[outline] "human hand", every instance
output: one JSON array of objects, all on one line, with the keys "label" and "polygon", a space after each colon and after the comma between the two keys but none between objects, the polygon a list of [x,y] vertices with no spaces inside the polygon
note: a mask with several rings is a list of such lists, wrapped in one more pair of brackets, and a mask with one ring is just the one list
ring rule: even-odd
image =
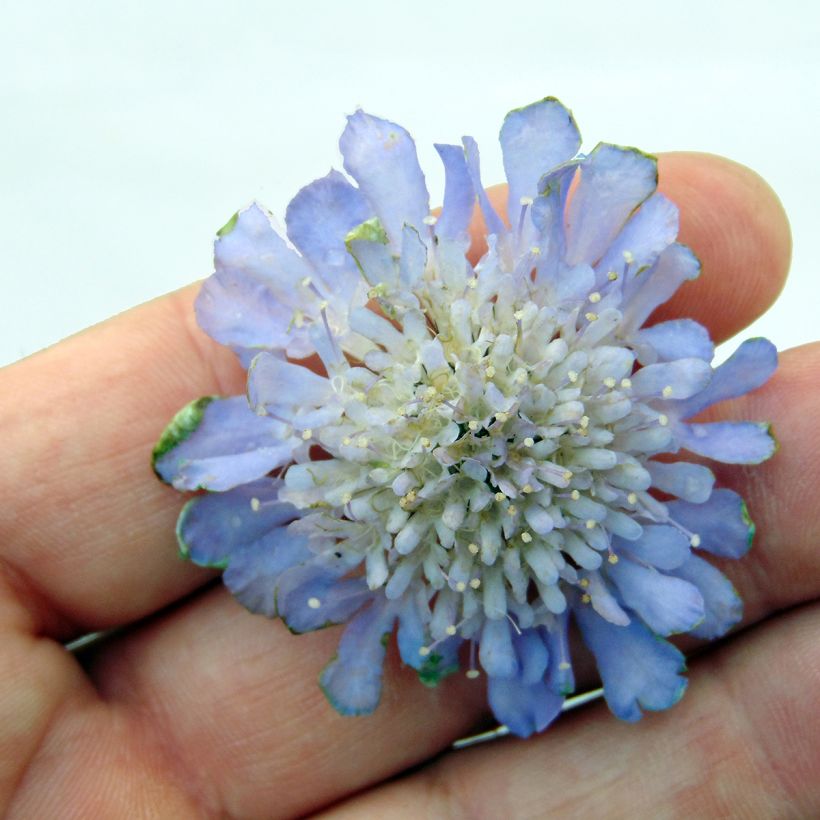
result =
[{"label": "human hand", "polygon": [[[758,526],[757,545],[745,559],[721,565],[747,603],[742,631],[693,662],[690,690],[678,707],[634,725],[619,724],[599,705],[565,717],[540,737],[435,757],[483,719],[484,683],[456,676],[428,691],[392,656],[381,707],[369,718],[342,718],[327,705],[314,680],[339,641],[335,628],[293,639],[283,626],[246,613],[203,570],[177,560],[173,533],[180,497],[153,477],[146,456],[168,418],[180,405],[199,395],[242,393],[244,374],[230,354],[199,332],[191,311],[192,288],[132,310],[0,373],[2,449],[0,535],[0,803],[11,817],[291,817],[339,803],[330,817],[527,816],[809,816],[820,811],[820,757],[813,739],[820,727],[820,646],[812,639],[819,625],[820,562],[813,556],[819,523],[813,499],[820,458],[812,424],[820,409],[820,347],[807,346],[783,355],[778,373],[762,390],[731,403],[728,416],[772,420],[782,448],[774,460],[753,469],[718,466],[718,479],[745,496]],[[661,159],[661,189],[682,208],[681,239],[703,259],[704,273],[663,309],[663,316],[692,315],[722,342],[766,309],[782,285],[789,259],[789,232],[778,202],[757,176],[714,156],[672,154]],[[59,645],[85,631],[127,627],[88,654],[83,667]],[[421,764],[416,772],[386,786],[383,780]]]}]

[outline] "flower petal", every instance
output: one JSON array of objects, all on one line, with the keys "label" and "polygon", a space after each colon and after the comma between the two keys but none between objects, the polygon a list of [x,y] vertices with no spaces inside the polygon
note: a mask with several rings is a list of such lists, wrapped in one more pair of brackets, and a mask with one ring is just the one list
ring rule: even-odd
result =
[{"label": "flower petal", "polygon": [[477,196],[488,233],[498,236],[502,236],[507,232],[504,224],[492,205],[481,182],[480,169],[480,160],[478,147],[473,137],[465,136],[463,140],[467,165],[472,182],[473,188]]},{"label": "flower petal", "polygon": [[543,678],[549,664],[549,654],[540,631],[532,628],[525,630],[514,638],[514,643],[519,663],[520,671],[518,678],[525,686],[540,682]]},{"label": "flower petal", "polygon": [[619,553],[626,552],[640,561],[662,570],[669,570],[679,566],[685,561],[690,554],[690,539],[674,527],[665,525],[644,525],[641,537],[634,541],[626,542],[615,538],[613,542]]},{"label": "flower petal", "polygon": [[741,620],[743,609],[742,602],[734,587],[725,575],[706,561],[692,554],[683,565],[673,571],[674,575],[696,586],[702,595],[705,605],[705,619],[692,630],[691,634],[699,638],[711,640],[722,636]]},{"label": "flower petal", "polygon": [[644,465],[652,477],[652,485],[663,492],[694,503],[702,503],[708,500],[713,488],[715,477],[711,470],[703,466],[682,461],[671,463],[665,463],[650,460]]},{"label": "flower petal", "polygon": [[738,559],[747,553],[751,546],[755,531],[755,526],[750,517],[743,499],[736,493],[728,489],[722,488],[713,491],[708,501],[701,504],[694,504],[683,501],[674,501],[666,504],[670,518],[698,537],[698,548],[719,556]]},{"label": "flower petal", "polygon": [[371,605],[356,615],[350,622],[342,635],[337,656],[321,673],[319,681],[323,692],[333,707],[343,715],[360,715],[372,713],[380,700],[386,640],[390,633],[395,619],[395,611],[384,599],[376,598]]},{"label": "flower petal", "polygon": [[373,597],[364,578],[342,578],[348,567],[343,561],[329,562],[322,560],[296,566],[283,573],[278,582],[276,594],[276,611],[291,631],[297,634],[312,631],[347,621],[365,602]]},{"label": "flower petal", "polygon": [[624,316],[621,332],[626,339],[641,327],[657,307],[669,300],[684,282],[692,280],[699,276],[701,268],[699,261],[690,248],[674,242],[660,254],[654,266],[641,275],[644,283],[625,295],[622,310]]},{"label": "flower petal", "polygon": [[418,162],[415,144],[406,130],[397,124],[359,111],[348,117],[348,123],[340,139],[340,148],[344,158],[344,167],[356,181],[380,220],[396,252],[400,251],[402,230],[405,223],[421,230],[429,213],[429,198],[423,174]]},{"label": "flower petal", "polygon": [[[642,364],[651,364],[658,360],[669,361],[681,358],[690,358],[695,357],[710,363],[714,355],[714,346],[705,327],[690,319],[674,319],[642,329],[635,335],[634,340],[639,352],[639,358]],[[648,345],[654,355],[650,358],[644,350]]]},{"label": "flower petal", "polygon": [[350,230],[372,217],[372,211],[362,192],[337,171],[331,170],[327,176],[316,180],[300,190],[288,205],[285,218],[288,237],[309,261],[330,292],[339,294],[343,301],[351,301],[360,277],[355,264],[345,248],[345,240]]},{"label": "flower petal", "polygon": [[714,422],[701,424],[678,424],[675,428],[675,436],[678,446],[696,454],[729,464],[758,464],[770,458],[776,450],[777,444],[771,433],[771,427],[768,423],[748,422]]},{"label": "flower petal", "polygon": [[565,696],[571,694],[575,688],[574,674],[570,660],[570,654],[568,636],[569,608],[562,613],[554,617],[554,622],[544,629],[550,661],[547,672],[547,682],[552,692]]},{"label": "flower petal", "polygon": [[647,397],[655,396],[669,399],[686,398],[703,389],[708,384],[712,374],[712,369],[708,363],[698,358],[688,358],[645,366],[636,371],[632,377],[633,395]]},{"label": "flower petal", "polygon": [[548,685],[541,681],[531,684],[524,683],[520,678],[506,679],[491,676],[488,681],[488,701],[495,717],[501,724],[506,725],[512,734],[524,738],[543,730],[560,714],[564,700],[562,696],[553,692]]},{"label": "flower petal", "polygon": [[578,185],[569,201],[567,213],[567,263],[573,265],[583,262],[593,265],[598,261],[621,230],[633,211],[654,192],[657,185],[657,162],[655,158],[634,149],[601,143],[591,153],[582,165]]},{"label": "flower petal", "polygon": [[341,412],[340,408],[329,403],[334,394],[330,381],[301,365],[289,362],[267,353],[260,353],[252,362],[248,375],[248,394],[251,405],[257,411],[261,410],[304,429],[335,419]]},{"label": "flower petal", "polygon": [[641,709],[660,710],[673,706],[683,695],[688,681],[679,673],[685,671],[685,659],[681,652],[669,643],[656,637],[645,626],[634,620],[626,627],[611,625],[588,607],[578,605],[575,610],[584,641],[594,654],[604,687],[604,695],[611,710],[620,719],[632,722],[639,720],[642,715]]},{"label": "flower petal", "polygon": [[716,403],[743,395],[759,387],[769,379],[776,369],[778,357],[776,347],[765,338],[753,338],[743,342],[728,360],[715,369],[713,376],[706,388],[676,406],[675,411],[678,417],[684,419],[689,418]]},{"label": "flower petal", "polygon": [[455,240],[469,240],[468,231],[476,201],[476,196],[462,146],[439,144],[435,144],[435,148],[442,160],[445,170],[445,190],[442,210],[435,227],[436,234],[441,238]]},{"label": "flower petal", "polygon": [[155,447],[153,457],[154,470],[162,480],[180,490],[205,489],[223,491],[259,478],[291,460],[295,443],[282,422],[258,416],[252,412],[245,396],[228,398],[205,397],[186,406],[175,416]]},{"label": "flower petal", "polygon": [[[184,506],[177,523],[177,535],[181,556],[199,565],[220,568],[225,568],[236,553],[245,549],[252,549],[260,553],[274,551],[279,543],[287,539],[284,534],[287,526],[303,514],[292,505],[278,501],[281,480],[264,478],[235,488],[223,493],[209,493],[197,496]],[[310,556],[310,552],[296,550],[305,559]]]},{"label": "flower petal", "polygon": [[608,567],[608,573],[617,586],[625,605],[638,614],[655,633],[662,635],[676,634],[687,631],[705,618],[703,598],[696,587],[685,581],[665,575],[650,567],[643,566],[623,558],[615,564]]},{"label": "flower petal", "polygon": [[540,178],[558,165],[574,157],[580,147],[581,137],[571,112],[555,98],[548,97],[540,101],[511,111],[505,117],[500,133],[504,167],[509,185],[508,213],[511,226],[518,223],[523,197],[534,199]]},{"label": "flower petal", "polygon": [[490,677],[511,678],[518,674],[519,668],[515,650],[512,640],[510,623],[506,618],[492,619],[484,620],[484,625],[481,633],[479,657],[481,664]]}]

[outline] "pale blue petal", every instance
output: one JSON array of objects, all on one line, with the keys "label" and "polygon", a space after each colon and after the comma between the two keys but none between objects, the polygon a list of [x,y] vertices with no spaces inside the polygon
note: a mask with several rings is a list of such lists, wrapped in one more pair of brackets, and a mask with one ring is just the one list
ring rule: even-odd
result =
[{"label": "pale blue petal", "polygon": [[423,173],[419,165],[415,145],[407,131],[397,124],[365,113],[360,110],[348,118],[348,123],[340,139],[340,148],[344,158],[344,167],[356,181],[380,220],[396,252],[400,251],[402,229],[405,223],[421,230],[429,213],[429,198]]},{"label": "pale blue petal", "polygon": [[620,539],[614,539],[613,543],[618,553],[625,552],[642,562],[663,570],[667,570],[680,566],[690,554],[689,538],[672,526],[664,525],[650,525],[644,524],[641,537],[634,541],[627,542]]},{"label": "pale blue petal", "polygon": [[554,623],[549,626],[543,628],[549,655],[549,664],[547,672],[547,682],[552,692],[565,696],[571,694],[575,688],[574,674],[570,661],[570,653],[568,636],[569,614],[569,608],[559,615],[555,616]]},{"label": "pale blue petal", "polygon": [[[617,274],[623,293],[628,294],[645,273],[647,268],[653,265],[662,251],[675,240],[678,230],[678,208],[662,195],[655,192],[631,216],[596,266],[597,280],[603,287],[609,282],[608,274],[612,272]],[[626,252],[632,260],[627,266],[624,256]]]},{"label": "pale blue petal", "polygon": [[289,422],[303,429],[326,423],[340,415],[342,409],[329,403],[334,393],[330,381],[301,365],[289,362],[267,353],[261,353],[252,361],[248,376],[248,396],[252,407]]},{"label": "pale blue petal", "polygon": [[419,669],[425,661],[425,657],[420,650],[427,645],[425,626],[420,613],[416,599],[412,594],[407,594],[402,601],[398,613],[399,625],[397,635],[397,642],[400,655],[403,662],[415,669]]},{"label": "pale blue petal", "polygon": [[658,710],[669,708],[680,700],[688,683],[681,674],[685,669],[685,659],[681,652],[664,640],[658,638],[635,619],[626,627],[612,625],[601,618],[588,606],[580,605],[574,610],[584,641],[594,654],[604,687],[604,695],[611,710],[619,718],[628,721],[638,721],[642,715],[641,709]]},{"label": "pale blue petal", "polygon": [[512,640],[511,627],[509,621],[505,618],[498,619],[486,619],[482,631],[480,641],[479,659],[487,674],[492,677],[510,678],[516,675],[519,670],[515,649]]},{"label": "pale blue petal", "polygon": [[513,638],[520,669],[518,679],[525,685],[531,685],[543,680],[549,661],[549,654],[541,633],[538,629],[524,629],[521,635],[517,635]]},{"label": "pale blue petal", "polygon": [[290,461],[294,447],[285,425],[278,421],[260,417],[252,412],[245,396],[228,398],[207,398],[191,404],[178,413],[155,449],[154,468],[162,480],[181,490],[205,489],[223,491],[259,478]]},{"label": "pale blue petal", "polygon": [[508,212],[511,225],[517,225],[521,209],[521,197],[534,199],[537,193],[538,183],[541,178],[556,166],[574,157],[580,147],[581,139],[579,131],[570,111],[554,98],[548,98],[510,112],[505,117],[500,133],[504,167],[509,185]]},{"label": "pale blue petal", "polygon": [[736,493],[728,489],[721,488],[713,491],[708,501],[702,504],[694,504],[682,501],[668,502],[667,507],[671,519],[699,537],[699,549],[727,558],[740,558],[750,549],[756,528],[749,515],[743,499]]},{"label": "pale blue petal", "polygon": [[[688,358],[645,366],[636,371],[631,378],[634,395],[645,397],[662,397],[668,399],[686,398],[703,389],[709,382],[712,375],[712,367],[700,358]],[[668,389],[669,395],[663,393]]]},{"label": "pale blue petal", "polygon": [[722,636],[741,620],[743,609],[742,602],[734,587],[725,575],[706,561],[692,554],[682,566],[674,570],[673,574],[696,586],[700,592],[705,602],[705,618],[698,626],[691,630],[692,635],[699,638],[711,640]]},{"label": "pale blue petal", "polygon": [[608,566],[608,573],[617,586],[625,605],[638,614],[655,633],[662,635],[675,634],[688,631],[705,618],[704,601],[696,587],[686,581],[662,574],[652,567],[646,567],[623,558],[615,564]]},{"label": "pale blue petal", "polygon": [[770,433],[770,425],[766,423],[748,422],[715,422],[702,424],[680,424],[675,426],[675,436],[678,446],[696,454],[719,461],[732,464],[759,464],[773,455],[777,447],[776,442]]},{"label": "pale blue petal", "polygon": [[344,715],[361,715],[371,713],[377,706],[381,696],[382,674],[386,644],[395,620],[395,612],[384,599],[376,598],[371,605],[356,615],[349,623],[342,636],[336,658],[322,671],[319,681],[322,690],[334,708]]},{"label": "pale blue petal", "polygon": [[729,399],[741,396],[763,385],[776,370],[778,357],[776,347],[765,338],[753,338],[743,342],[729,359],[715,369],[712,380],[704,390],[675,406],[675,413],[680,418],[685,419],[695,415],[711,405]]},{"label": "pale blue petal", "polygon": [[508,679],[490,677],[488,683],[488,701],[495,717],[500,723],[506,725],[512,734],[524,738],[544,730],[561,712],[564,698],[552,691],[548,685],[541,681],[531,684],[524,683],[518,678]]},{"label": "pale blue petal", "polygon": [[500,236],[506,233],[506,227],[492,205],[481,182],[480,169],[480,158],[477,144],[472,137],[466,136],[463,141],[468,169],[474,190],[477,196],[488,234]]},{"label": "pale blue petal", "polygon": [[534,226],[541,234],[539,243],[540,253],[537,259],[537,281],[550,283],[553,288],[561,286],[561,277],[566,274],[568,267],[565,262],[566,248],[565,223],[564,217],[567,196],[581,160],[572,160],[543,177],[539,183],[539,194],[531,207],[531,219]]},{"label": "pale blue petal", "polygon": [[634,289],[625,297],[622,309],[624,320],[621,332],[627,337],[643,325],[656,308],[670,299],[683,283],[699,277],[701,267],[698,259],[688,247],[674,242],[660,254],[654,266],[640,275],[644,284],[637,283]]},{"label": "pale blue petal", "polygon": [[650,460],[644,465],[652,477],[652,486],[664,492],[690,502],[697,503],[704,503],[711,494],[715,479],[714,474],[705,466],[684,462],[664,463]]},{"label": "pale blue petal", "polygon": [[[184,506],[177,523],[177,534],[181,555],[199,565],[224,568],[238,551],[249,548],[261,553],[275,553],[278,544],[284,540],[290,542],[283,534],[287,525],[303,514],[290,504],[277,501],[282,480],[264,478],[235,488],[226,492],[201,494],[192,499]],[[297,549],[296,553],[305,559],[311,554]]]},{"label": "pale blue petal", "polygon": [[353,578],[341,578],[348,568],[344,561],[314,560],[313,562],[293,567],[280,576],[276,593],[276,611],[291,631],[298,634],[323,628],[329,625],[345,622],[373,596],[363,577]]},{"label": "pale blue petal", "polygon": [[714,355],[714,346],[705,327],[690,319],[676,319],[657,324],[639,331],[633,339],[638,346],[650,346],[660,361],[669,361],[681,358],[698,358],[710,363]]},{"label": "pale blue petal", "polygon": [[361,191],[355,187],[339,172],[332,169],[328,175],[311,183],[300,190],[288,206],[285,219],[289,238],[313,266],[329,292],[339,294],[342,301],[348,301],[352,298],[359,280],[359,273],[345,246],[345,238],[351,230],[373,216],[372,210]]},{"label": "pale blue petal", "polygon": [[597,146],[582,165],[578,184],[568,204],[567,219],[567,262],[572,265],[584,262],[593,265],[601,258],[635,209],[654,192],[657,184],[657,162],[655,158],[633,149],[602,143]]},{"label": "pale blue petal", "polygon": [[467,165],[463,147],[454,145],[436,144],[435,147],[441,158],[445,168],[445,189],[443,207],[435,227],[436,234],[441,238],[455,240],[468,239],[468,231],[476,200],[476,195]]}]

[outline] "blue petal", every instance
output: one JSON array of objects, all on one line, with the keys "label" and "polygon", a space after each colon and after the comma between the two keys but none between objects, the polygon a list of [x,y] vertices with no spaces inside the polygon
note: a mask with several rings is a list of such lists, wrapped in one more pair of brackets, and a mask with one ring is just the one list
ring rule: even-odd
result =
[{"label": "blue petal", "polygon": [[703,620],[705,615],[703,598],[695,586],[678,578],[667,576],[651,567],[642,566],[623,557],[618,563],[609,566],[608,571],[618,588],[625,605],[638,614],[655,633],[663,635],[675,634],[687,631]]},{"label": "blue petal", "polygon": [[328,175],[311,183],[300,190],[288,206],[285,219],[289,238],[309,261],[332,292],[339,293],[345,301],[349,301],[353,295],[360,277],[357,269],[345,246],[345,238],[352,229],[372,217],[372,211],[361,191],[355,187],[339,172],[332,169]]},{"label": "blue petal", "polygon": [[519,678],[509,679],[490,677],[488,683],[488,700],[494,715],[499,722],[506,725],[512,734],[525,738],[535,733],[543,731],[561,712],[564,698],[552,691],[548,685],[540,681],[533,684],[523,683]]},{"label": "blue petal", "polygon": [[765,338],[753,338],[743,342],[729,359],[715,369],[713,378],[705,389],[685,401],[681,401],[676,407],[677,417],[684,419],[689,418],[716,403],[743,395],[759,387],[769,379],[776,369],[778,356],[775,346]]},{"label": "blue petal", "polygon": [[481,633],[479,655],[480,662],[489,676],[493,677],[510,678],[516,675],[519,670],[516,654],[512,639],[510,624],[506,618],[486,619]]},{"label": "blue petal", "polygon": [[363,577],[346,579],[341,577],[348,568],[342,561],[331,563],[319,561],[291,568],[280,577],[276,593],[276,611],[293,633],[304,633],[347,621],[367,600],[373,597]]},{"label": "blue petal", "polygon": [[697,278],[700,273],[700,262],[689,247],[673,242],[660,254],[654,266],[639,277],[644,282],[625,296],[622,311],[624,319],[621,332],[628,336],[642,326],[657,307],[670,299],[684,282]]},{"label": "blue petal", "polygon": [[463,146],[436,144],[435,147],[441,158],[445,168],[445,190],[443,207],[435,228],[437,235],[442,238],[455,240],[468,238],[468,232],[476,200],[476,196],[466,161]]},{"label": "blue petal", "polygon": [[678,424],[675,428],[675,435],[678,446],[696,454],[726,463],[735,464],[758,464],[772,456],[776,450],[776,442],[770,432],[770,425],[766,423],[748,422],[716,422],[701,424]]},{"label": "blue petal", "polygon": [[686,398],[701,390],[708,384],[712,374],[712,369],[708,363],[698,358],[688,358],[645,366],[636,371],[631,378],[635,396],[661,396],[669,387],[669,395],[663,398]]},{"label": "blue petal", "polygon": [[247,349],[275,349],[290,344],[291,335],[297,342],[298,333],[288,334],[294,310],[301,307],[305,296],[305,289],[299,284],[314,273],[308,262],[292,250],[274,228],[268,214],[255,202],[236,216],[231,227],[222,231],[215,244],[214,252],[216,273],[204,283],[195,304],[198,323],[213,338],[241,353]]},{"label": "blue petal", "polygon": [[[608,273],[616,273],[624,294],[628,294],[637,282],[641,281],[646,268],[654,264],[661,252],[676,239],[678,228],[678,208],[662,195],[656,192],[649,197],[631,216],[596,266],[597,280],[602,286],[609,282]],[[628,254],[633,261],[627,264],[623,253]]]},{"label": "blue petal", "polygon": [[699,537],[699,548],[718,556],[730,558],[740,558],[749,551],[755,531],[755,527],[749,516],[744,500],[736,493],[730,490],[721,488],[714,491],[708,501],[702,504],[693,504],[682,501],[674,501],[666,504],[671,519]]},{"label": "blue petal", "polygon": [[650,460],[644,465],[652,477],[652,485],[663,492],[694,503],[703,503],[708,499],[712,491],[715,479],[714,475],[707,467],[682,461],[671,463],[665,463]]},{"label": "blue petal", "polygon": [[735,589],[726,576],[706,561],[692,554],[683,565],[675,570],[673,574],[696,586],[700,592],[705,602],[705,618],[697,627],[691,630],[691,634],[699,638],[711,640],[722,636],[741,620],[743,608],[742,602]]},{"label": "blue petal", "polygon": [[357,182],[379,218],[396,252],[400,251],[402,228],[407,223],[420,230],[429,214],[429,198],[423,174],[418,162],[415,144],[406,130],[397,124],[365,113],[360,110],[348,118],[348,123],[340,139],[340,148],[344,158],[344,166]]},{"label": "blue petal", "polygon": [[[287,525],[301,516],[300,512],[290,504],[278,501],[281,479],[262,479],[222,493],[208,493],[193,498],[183,508],[177,524],[177,534],[181,555],[199,565],[224,568],[238,551],[251,548],[260,554],[275,552],[281,542],[291,540],[284,535]],[[309,558],[310,552],[302,551],[299,555]]]},{"label": "blue petal", "polygon": [[419,669],[425,662],[425,656],[421,651],[426,645],[426,633],[425,626],[418,608],[418,603],[412,594],[408,594],[403,599],[398,613],[399,623],[397,642],[400,655],[403,662],[415,669]]},{"label": "blue petal", "polygon": [[508,212],[511,226],[517,224],[521,210],[521,197],[532,198],[536,196],[539,179],[556,166],[575,156],[581,144],[580,134],[571,113],[557,99],[548,97],[538,102],[509,112],[506,116],[500,132],[500,142],[502,150],[504,167],[509,185]]},{"label": "blue petal", "polygon": [[254,358],[248,373],[248,396],[252,407],[275,416],[303,429],[319,426],[336,418],[341,414],[341,409],[330,401],[334,394],[330,381],[301,365],[289,362],[267,353],[262,353]]},{"label": "blue petal", "polygon": [[681,358],[699,358],[710,363],[714,355],[714,346],[705,327],[690,319],[677,319],[660,323],[641,330],[637,333],[634,340],[638,346],[650,346],[660,361],[669,361]]},{"label": "blue petal", "polygon": [[537,277],[539,282],[548,282],[555,288],[560,286],[562,277],[573,276],[568,272],[579,269],[565,264],[566,247],[565,224],[564,218],[566,202],[572,181],[575,177],[580,161],[573,160],[557,168],[542,178],[539,183],[539,195],[535,200],[531,209],[531,219],[534,226],[541,234],[539,247],[541,252],[537,259]]},{"label": "blue petal", "polygon": [[572,265],[584,262],[592,265],[598,261],[621,230],[635,208],[654,192],[657,184],[657,160],[636,150],[607,144],[599,144],[582,165],[578,185],[569,201],[567,215],[567,262]]},{"label": "blue petal", "polygon": [[336,658],[322,671],[319,681],[322,690],[333,707],[343,715],[361,715],[371,713],[377,706],[381,696],[382,674],[386,643],[393,626],[395,612],[384,599],[376,598],[370,606],[356,615],[349,623],[342,636]]},{"label": "blue petal", "polygon": [[565,609],[564,612],[554,618],[554,623],[544,628],[549,657],[549,663],[547,675],[547,682],[552,692],[565,696],[571,694],[575,688],[574,674],[570,661],[570,654],[568,637],[569,609]]},{"label": "blue petal", "polygon": [[290,461],[295,445],[285,425],[278,421],[260,417],[251,411],[244,396],[223,399],[215,398],[192,403],[178,413],[163,435],[154,451],[154,469],[162,480],[181,490],[205,489],[223,491],[259,478]]},{"label": "blue petal", "polygon": [[507,232],[504,224],[492,205],[481,182],[480,169],[480,158],[477,144],[472,137],[466,136],[463,141],[468,169],[474,190],[477,196],[486,227],[487,233],[502,236]]},{"label": "blue petal", "polygon": [[688,683],[680,673],[685,671],[685,659],[681,652],[667,642],[654,636],[646,627],[634,620],[627,626],[621,627],[608,623],[587,606],[576,606],[576,618],[586,644],[594,654],[604,687],[604,694],[611,711],[622,720],[637,721],[642,717],[641,709],[660,710],[673,706],[682,696]]},{"label": "blue petal", "polygon": [[276,595],[278,582],[283,573],[312,557],[307,545],[308,539],[292,532],[286,528],[278,528],[257,543],[245,546],[231,554],[228,566],[223,576],[223,582],[236,599],[251,612],[271,617],[277,616]]},{"label": "blue petal", "polygon": [[674,527],[665,525],[645,525],[640,538],[634,541],[626,542],[619,539],[612,540],[619,553],[626,551],[630,555],[642,562],[663,570],[668,570],[679,566],[690,556],[690,547],[689,538]]},{"label": "blue petal", "polygon": [[536,629],[526,629],[519,635],[515,635],[514,642],[520,668],[518,680],[526,686],[542,681],[549,662],[549,654],[540,631]]}]

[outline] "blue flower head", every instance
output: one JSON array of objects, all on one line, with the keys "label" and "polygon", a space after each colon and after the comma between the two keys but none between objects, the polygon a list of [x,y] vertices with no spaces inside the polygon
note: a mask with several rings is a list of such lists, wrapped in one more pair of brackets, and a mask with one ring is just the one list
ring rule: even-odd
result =
[{"label": "blue flower head", "polygon": [[[683,451],[727,463],[754,464],[770,457],[776,447],[765,423],[689,421],[708,406],[761,386],[776,368],[776,351],[766,339],[746,340],[726,363],[712,368],[713,345],[703,326],[684,318],[645,326],[655,309],[700,272],[694,253],[677,242],[678,211],[657,189],[657,160],[637,150],[603,143],[584,156],[574,118],[559,101],[549,98],[507,114],[499,135],[510,193],[506,213],[497,213],[481,185],[477,144],[436,145],[445,169],[444,209],[434,216],[413,141],[401,126],[359,111],[349,117],[340,144],[347,176],[335,170],[299,191],[286,210],[284,234],[257,203],[240,212],[217,234],[214,274],[204,283],[195,308],[203,330],[234,350],[248,371],[247,396],[200,398],[179,412],[154,450],[157,475],[180,490],[206,490],[185,504],[177,526],[182,555],[199,564],[223,569],[225,585],[250,611],[281,618],[294,633],[345,623],[336,656],[321,673],[320,686],[342,714],[368,714],[378,705],[386,644],[395,627],[401,659],[429,686],[461,668],[470,679],[486,676],[489,703],[496,717],[521,737],[546,728],[574,686],[566,629],[573,617],[596,661],[610,709],[624,720],[673,705],[685,690],[683,655],[664,638],[684,631],[705,639],[721,636],[741,618],[741,604],[730,582],[701,555],[739,558],[748,548],[753,530],[742,499],[729,489],[714,489],[714,474],[703,464],[665,457]],[[475,265],[468,260],[469,225],[477,202],[487,229],[485,253]]]}]

